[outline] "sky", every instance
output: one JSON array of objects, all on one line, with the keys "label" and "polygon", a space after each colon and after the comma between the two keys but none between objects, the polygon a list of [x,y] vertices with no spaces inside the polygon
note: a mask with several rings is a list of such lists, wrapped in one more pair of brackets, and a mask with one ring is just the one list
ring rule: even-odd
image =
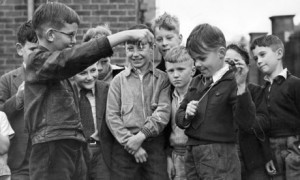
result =
[{"label": "sky", "polygon": [[180,28],[183,35],[183,40],[185,43],[189,34],[196,25],[203,23],[207,23],[219,27],[223,32],[228,42],[229,41],[238,41],[242,36],[249,40],[249,32],[264,32],[271,33],[271,21],[268,17],[282,15],[295,15],[294,22],[297,26],[300,22],[300,0],[156,0],[156,17],[166,12],[167,12],[178,17],[180,22]]}]

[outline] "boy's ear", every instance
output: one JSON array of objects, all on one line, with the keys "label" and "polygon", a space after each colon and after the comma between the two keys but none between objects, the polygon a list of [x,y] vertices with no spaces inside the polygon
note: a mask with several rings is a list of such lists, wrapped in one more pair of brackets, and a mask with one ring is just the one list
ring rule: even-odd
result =
[{"label": "boy's ear", "polygon": [[19,56],[23,56],[23,47],[21,43],[16,43],[16,49],[17,53]]},{"label": "boy's ear", "polygon": [[283,57],[283,49],[282,48],[278,48],[276,51],[276,52],[278,59],[282,59]]},{"label": "boy's ear", "polygon": [[226,52],[226,49],[223,47],[219,47],[218,51],[218,55],[219,59],[224,60]]},{"label": "boy's ear", "polygon": [[53,32],[55,32],[51,29],[48,29],[46,32],[46,40],[52,42],[54,41],[55,35]]}]

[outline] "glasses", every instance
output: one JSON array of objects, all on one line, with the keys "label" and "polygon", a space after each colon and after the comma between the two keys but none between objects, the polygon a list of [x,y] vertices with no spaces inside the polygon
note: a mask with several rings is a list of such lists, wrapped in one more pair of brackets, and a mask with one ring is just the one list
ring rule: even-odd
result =
[{"label": "glasses", "polygon": [[56,29],[52,29],[53,31],[63,34],[67,36],[71,39],[75,38],[76,34],[77,33],[71,32],[72,33],[67,33],[60,31]]}]

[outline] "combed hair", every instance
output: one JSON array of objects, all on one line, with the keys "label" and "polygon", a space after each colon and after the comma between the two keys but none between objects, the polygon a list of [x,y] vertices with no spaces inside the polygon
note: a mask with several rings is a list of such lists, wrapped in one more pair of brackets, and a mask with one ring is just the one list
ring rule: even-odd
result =
[{"label": "combed hair", "polygon": [[64,25],[66,23],[70,24],[75,23],[80,24],[80,19],[77,13],[72,9],[66,5],[62,3],[56,2],[51,2],[44,4],[40,5],[36,11],[34,13],[32,21],[33,27],[39,37],[42,37],[43,28],[44,24],[57,29],[61,29]]},{"label": "combed hair", "polygon": [[206,24],[201,24],[195,27],[190,34],[187,40],[186,47],[190,55],[192,54],[196,54],[201,58],[205,58],[207,54],[211,51],[215,50],[217,48],[222,47],[226,48],[226,42],[225,37],[221,30],[218,28],[209,24],[204,23]]},{"label": "combed hair", "polygon": [[174,31],[178,33],[180,32],[180,24],[178,18],[176,16],[172,16],[169,14],[165,12],[165,13],[157,18],[153,23],[152,28],[154,32],[156,27],[158,27],[160,29],[162,28],[167,30],[170,31]]},{"label": "combed hair", "polygon": [[193,60],[184,46],[176,46],[174,47],[169,50],[164,58],[165,62],[174,63],[179,63],[189,61],[193,61]]},{"label": "combed hair", "polygon": [[250,49],[251,51],[255,49],[257,47],[255,46],[262,47],[270,47],[274,53],[277,49],[282,48],[284,55],[284,47],[283,43],[280,39],[280,38],[274,35],[265,35],[260,37],[259,37],[254,40],[251,44]]},{"label": "combed hair", "polygon": [[88,29],[86,33],[84,34],[83,38],[83,42],[87,42],[92,39],[99,35],[102,36],[108,36],[112,34],[112,33],[107,24],[103,24],[105,25],[96,26],[98,27]]},{"label": "combed hair", "polygon": [[37,43],[37,39],[38,40],[35,32],[32,26],[32,22],[30,21],[28,21],[20,25],[19,29],[18,27],[17,35],[17,39],[18,43],[22,44],[20,45],[25,45],[27,41],[33,43]]},{"label": "combed hair", "polygon": [[249,54],[247,50],[241,46],[236,44],[231,44],[226,47],[226,51],[230,49],[235,51],[242,56],[243,60],[245,61],[248,66],[249,62]]}]

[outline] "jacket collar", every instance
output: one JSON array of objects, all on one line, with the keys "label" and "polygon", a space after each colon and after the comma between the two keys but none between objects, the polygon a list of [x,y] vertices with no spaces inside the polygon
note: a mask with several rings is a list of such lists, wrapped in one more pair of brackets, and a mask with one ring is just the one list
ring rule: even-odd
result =
[{"label": "jacket collar", "polygon": [[[137,74],[136,70],[137,71],[129,62],[128,69],[127,67],[124,71],[126,72],[124,72],[126,77],[127,77],[131,74],[133,73]],[[149,62],[148,70],[147,70],[145,74],[146,74],[150,72],[152,72],[156,78],[157,76],[158,78],[158,72],[157,72],[158,70],[154,67],[153,66],[152,62]]]}]

